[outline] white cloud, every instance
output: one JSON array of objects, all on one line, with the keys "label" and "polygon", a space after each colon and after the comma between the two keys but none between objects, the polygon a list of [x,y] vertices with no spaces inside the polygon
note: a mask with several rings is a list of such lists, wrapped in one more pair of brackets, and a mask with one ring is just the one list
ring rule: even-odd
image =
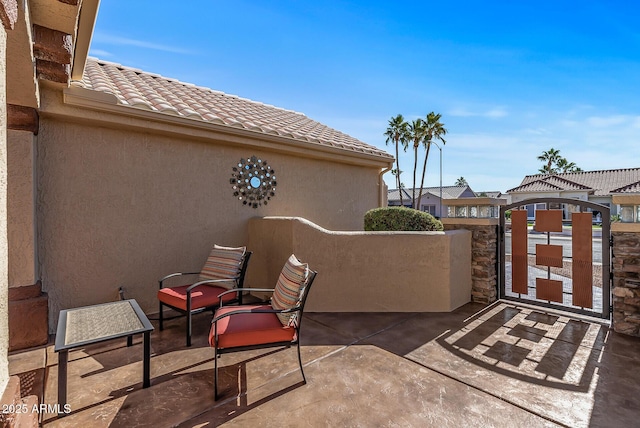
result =
[{"label": "white cloud", "polygon": [[601,117],[593,116],[586,119],[588,125],[601,128],[605,127],[609,127],[623,124],[629,122],[633,119],[631,116],[621,115],[614,115],[616,116]]},{"label": "white cloud", "polygon": [[486,110],[482,110],[472,111],[463,107],[457,107],[447,112],[448,115],[456,117],[481,117],[490,118],[494,119],[501,118],[508,116],[507,110],[503,107],[496,107],[490,108]]},{"label": "white cloud", "polygon": [[482,115],[482,116],[490,118],[500,118],[504,117],[508,115],[507,111],[503,108],[499,107],[500,108],[495,108],[488,111],[483,114]]},{"label": "white cloud", "polygon": [[194,52],[183,48],[166,45],[140,40],[134,39],[102,33],[95,33],[93,40],[96,43],[100,43],[114,45],[132,46],[141,48],[161,51],[182,54],[193,54]]},{"label": "white cloud", "polygon": [[113,54],[105,50],[91,48],[90,51],[90,55],[98,58],[102,58],[109,57],[113,56]]}]

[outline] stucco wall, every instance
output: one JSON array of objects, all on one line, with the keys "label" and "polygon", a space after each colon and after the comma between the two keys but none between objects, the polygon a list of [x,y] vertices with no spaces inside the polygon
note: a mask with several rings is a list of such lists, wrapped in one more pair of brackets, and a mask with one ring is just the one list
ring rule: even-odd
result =
[{"label": "stucco wall", "polygon": [[247,280],[248,285],[255,288],[273,288],[284,263],[291,253],[319,272],[307,302],[307,311],[348,312],[445,312],[450,311],[470,301],[471,293],[471,232],[464,230],[445,232],[339,232],[326,230],[304,219],[296,218],[269,217],[252,219],[249,223],[249,248],[254,251],[250,264]]},{"label": "stucco wall", "polygon": [[[93,113],[96,120],[64,118],[49,113],[63,111],[61,96],[49,90],[42,93],[44,105],[37,142],[37,206],[39,266],[44,290],[50,294],[50,329],[54,329],[60,309],[98,303],[115,299],[118,287],[123,285],[126,297],[137,299],[145,311],[157,311],[157,279],[170,272],[200,270],[213,244],[247,245],[247,221],[252,217],[270,215],[302,216],[333,230],[362,230],[364,212],[378,205],[380,168],[351,165],[264,150],[258,147],[242,148],[212,140],[158,131],[146,132],[128,121],[127,126],[99,126],[99,114]],[[276,195],[268,205],[255,209],[244,206],[234,197],[230,182],[232,168],[241,158],[253,155],[266,159],[274,169],[277,179]]]},{"label": "stucco wall", "polygon": [[34,160],[34,137],[33,133],[26,131],[9,130],[7,138],[8,188],[8,205],[9,277],[9,283],[11,287],[31,285],[37,281],[35,267],[35,254],[34,217],[35,213],[34,176],[33,164]]},{"label": "stucco wall", "polygon": [[7,125],[6,98],[6,44],[7,36],[5,28],[0,24],[0,147],[0,391],[4,391],[9,378],[8,361],[8,348],[9,342],[8,319],[8,261],[7,216],[6,203],[7,205],[7,159],[6,155],[7,139],[6,133]]}]

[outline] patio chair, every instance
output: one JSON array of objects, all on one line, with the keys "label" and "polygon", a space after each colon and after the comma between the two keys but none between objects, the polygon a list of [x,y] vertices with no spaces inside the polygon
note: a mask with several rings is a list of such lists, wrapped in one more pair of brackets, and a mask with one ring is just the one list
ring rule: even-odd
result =
[{"label": "patio chair", "polygon": [[[159,290],[157,294],[159,302],[159,329],[163,331],[163,308],[167,306],[182,314],[187,315],[186,336],[186,345],[191,347],[192,315],[208,309],[214,310],[221,302],[242,304],[243,286],[247,266],[252,253],[246,251],[246,247],[232,248],[215,245],[210,254],[201,272],[175,273],[170,274],[159,280]],[[196,283],[171,287],[165,287],[164,282],[170,278],[188,275],[193,275],[200,274]]]},{"label": "patio chair", "polygon": [[247,291],[273,292],[270,303],[225,307],[221,304],[220,308],[215,313],[209,336],[209,343],[215,350],[214,377],[215,399],[218,400],[218,356],[227,353],[264,348],[297,346],[298,360],[304,383],[306,383],[300,352],[300,329],[304,308],[309,291],[317,273],[309,269],[307,264],[299,262],[295,255],[291,255],[285,264],[274,289],[243,289]]}]

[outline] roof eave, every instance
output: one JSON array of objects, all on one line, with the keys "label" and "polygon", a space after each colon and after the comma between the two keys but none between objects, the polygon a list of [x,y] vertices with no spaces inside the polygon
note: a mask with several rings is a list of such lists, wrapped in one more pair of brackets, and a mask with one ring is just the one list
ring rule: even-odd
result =
[{"label": "roof eave", "polygon": [[[183,127],[219,134],[241,137],[243,141],[249,140],[253,141],[252,145],[282,152],[302,154],[306,152],[307,156],[332,160],[338,162],[383,168],[392,167],[395,159],[390,155],[385,156],[329,146],[313,142],[285,136],[267,134],[247,129],[218,124],[196,119],[177,116],[119,104],[115,96],[111,94],[77,87],[71,87],[63,90],[63,101],[65,105],[139,119],[146,121]],[[55,115],[65,115],[63,111],[42,111]],[[110,121],[106,115],[101,117],[101,121]],[[66,116],[76,117],[78,112],[74,111],[73,113]],[[237,145],[243,145],[238,140]]]}]

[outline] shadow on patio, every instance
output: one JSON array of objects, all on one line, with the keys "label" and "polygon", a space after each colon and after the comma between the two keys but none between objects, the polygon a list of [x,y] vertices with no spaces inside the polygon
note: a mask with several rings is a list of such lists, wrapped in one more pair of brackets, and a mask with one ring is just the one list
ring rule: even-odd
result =
[{"label": "shadow on patio", "polygon": [[[136,338],[133,347],[127,348],[125,339],[70,352],[68,394],[72,413],[60,419],[52,414],[40,415],[44,426],[263,426],[484,426],[633,426],[639,417],[640,397],[632,392],[640,390],[640,339],[616,334],[604,326],[555,313],[502,302],[487,307],[470,303],[451,313],[306,313],[302,326],[302,356],[309,383],[303,384],[294,349],[248,352],[224,355],[221,359],[221,401],[213,400],[213,350],[206,345],[210,314],[195,316],[193,347],[184,347],[183,319],[169,321],[164,331],[152,334],[151,388],[142,389],[142,338]],[[20,375],[24,393],[35,393],[49,405],[57,402],[57,360],[52,346],[10,355],[10,373]]]}]

